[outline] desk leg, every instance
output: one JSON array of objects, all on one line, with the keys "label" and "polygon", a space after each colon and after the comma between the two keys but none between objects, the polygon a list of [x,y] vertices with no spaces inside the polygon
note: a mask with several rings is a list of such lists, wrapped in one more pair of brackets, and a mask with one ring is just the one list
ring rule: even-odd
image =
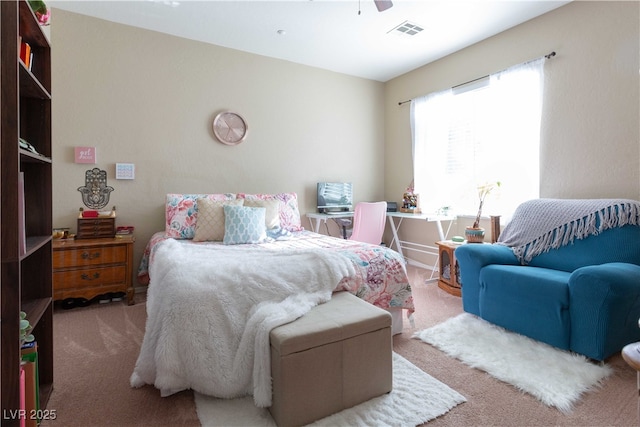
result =
[{"label": "desk leg", "polygon": [[390,246],[392,246],[394,241],[396,246],[396,250],[404,259],[404,255],[402,249],[400,240],[398,235],[398,231],[400,226],[402,222],[402,218],[399,218],[399,222],[398,222],[397,226],[392,216],[388,216],[389,223],[392,231],[393,239]]},{"label": "desk leg", "polygon": [[453,223],[453,219],[449,220],[450,219],[445,219],[445,221],[449,221],[448,227],[446,232],[443,231],[442,222],[441,224],[441,219],[437,218],[436,221],[437,228],[440,240],[440,241],[444,241],[448,239],[447,238]]},{"label": "desk leg", "polygon": [[313,218],[308,218],[312,229],[315,233],[319,233],[320,222],[323,221],[320,219],[315,219],[315,222]]},{"label": "desk leg", "polygon": [[438,218],[436,221],[438,233],[439,235],[440,241],[442,241],[446,240],[446,237],[443,231],[443,229],[440,218],[439,220]]},{"label": "desk leg", "polygon": [[[434,279],[435,271],[436,273],[436,267],[438,270],[438,274],[440,274],[439,259],[440,261],[440,249],[438,249],[438,253],[436,255],[436,259],[433,267],[432,267],[430,276],[428,280],[426,281],[430,281]],[[446,240],[446,235],[444,234],[442,225],[440,219],[436,219],[437,230],[439,235],[440,241],[442,241]],[[448,235],[448,230],[447,233]]]}]

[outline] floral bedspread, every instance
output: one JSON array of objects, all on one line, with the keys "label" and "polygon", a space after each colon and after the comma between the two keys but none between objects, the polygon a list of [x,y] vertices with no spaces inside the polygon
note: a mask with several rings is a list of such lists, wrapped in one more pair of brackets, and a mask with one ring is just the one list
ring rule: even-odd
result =
[{"label": "floral bedspread", "polygon": [[[291,233],[290,237],[257,244],[248,244],[243,246],[260,248],[266,251],[271,250],[312,249],[325,248],[332,251],[336,251],[342,255],[351,259],[356,267],[356,276],[344,278],[335,290],[340,291],[347,291],[381,308],[401,308],[407,310],[407,316],[411,317],[414,311],[414,303],[404,260],[400,254],[393,250],[385,247],[336,238],[304,230]],[[138,282],[147,285],[151,282],[148,272],[149,266],[154,260],[154,249],[158,243],[169,238],[162,231],[154,234],[146,246],[138,271]],[[195,242],[191,240],[176,240],[180,243],[190,245],[201,245],[222,244],[219,242]]]}]

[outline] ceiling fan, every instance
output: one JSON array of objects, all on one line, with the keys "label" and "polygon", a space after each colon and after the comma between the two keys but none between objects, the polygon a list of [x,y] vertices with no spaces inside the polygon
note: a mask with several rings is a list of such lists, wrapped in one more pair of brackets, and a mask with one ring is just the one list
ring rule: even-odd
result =
[{"label": "ceiling fan", "polygon": [[393,5],[392,1],[390,0],[374,0],[376,7],[379,12],[382,12],[392,7]]}]

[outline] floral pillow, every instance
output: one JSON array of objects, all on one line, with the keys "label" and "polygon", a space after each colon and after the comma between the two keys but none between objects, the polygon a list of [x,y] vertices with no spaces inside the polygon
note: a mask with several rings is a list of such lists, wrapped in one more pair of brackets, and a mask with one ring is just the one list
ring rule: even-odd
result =
[{"label": "floral pillow", "polygon": [[236,195],[238,199],[245,199],[245,206],[252,201],[259,200],[267,201],[270,200],[278,200],[278,206],[280,225],[282,229],[293,232],[302,230],[300,215],[296,193],[262,194],[251,194],[239,193]]},{"label": "floral pillow", "polygon": [[195,229],[197,218],[197,199],[201,198],[205,198],[216,201],[235,200],[237,195],[231,193],[219,194],[171,194],[166,195],[165,216],[165,233],[167,237],[178,239],[192,239],[195,234]]},{"label": "floral pillow", "polygon": [[265,218],[266,208],[262,207],[251,207],[224,205],[225,225],[225,230],[223,242],[226,245],[243,244],[258,243],[262,242],[267,238],[266,233]]}]

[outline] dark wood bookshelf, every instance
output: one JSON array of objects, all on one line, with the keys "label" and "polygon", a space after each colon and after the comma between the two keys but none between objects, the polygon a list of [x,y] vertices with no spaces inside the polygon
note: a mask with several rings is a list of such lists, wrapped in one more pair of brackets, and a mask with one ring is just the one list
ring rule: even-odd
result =
[{"label": "dark wood bookshelf", "polygon": [[[46,408],[53,386],[53,310],[52,287],[52,217],[51,54],[50,45],[27,2],[23,0],[1,0],[0,5],[0,177],[0,320],[0,366],[2,426],[20,426],[20,418],[13,416],[20,407],[20,360],[19,313],[25,311],[38,345],[38,368],[40,409]],[[20,60],[19,40],[30,45],[33,59],[29,68]],[[36,153],[19,147],[18,138],[23,138],[35,148]],[[19,191],[20,174],[24,175],[24,191]],[[24,216],[19,208],[20,200],[24,201]]]}]

